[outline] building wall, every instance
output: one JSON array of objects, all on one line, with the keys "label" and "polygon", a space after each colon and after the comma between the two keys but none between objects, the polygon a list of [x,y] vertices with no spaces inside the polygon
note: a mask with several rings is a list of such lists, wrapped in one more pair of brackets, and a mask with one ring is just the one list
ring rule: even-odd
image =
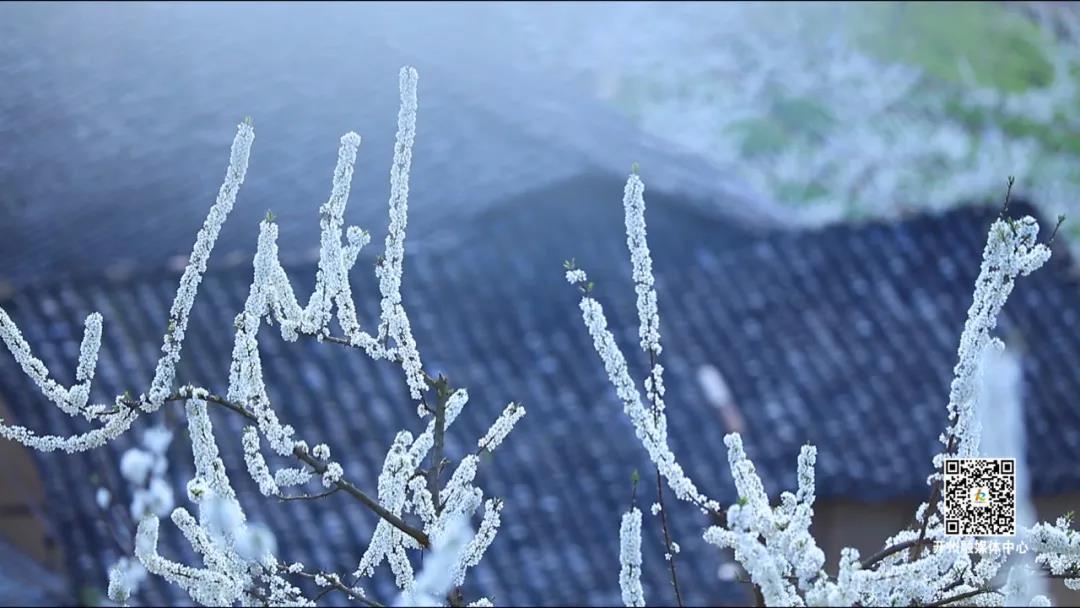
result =
[{"label": "building wall", "polygon": [[[12,441],[0,440],[0,530],[0,537],[8,543],[34,559],[44,566],[55,571],[60,571],[63,566],[61,551],[55,535],[49,527],[43,511],[44,499],[44,490],[33,459],[28,450],[21,445]],[[0,400],[0,417],[8,420],[8,413],[3,402]]]}]

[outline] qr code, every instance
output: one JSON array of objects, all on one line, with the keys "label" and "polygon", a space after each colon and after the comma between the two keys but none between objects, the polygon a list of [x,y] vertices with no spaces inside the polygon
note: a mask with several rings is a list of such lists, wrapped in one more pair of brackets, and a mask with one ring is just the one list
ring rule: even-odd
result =
[{"label": "qr code", "polygon": [[1015,536],[1016,503],[1015,498],[1015,459],[944,459],[944,484],[945,532],[947,536]]}]

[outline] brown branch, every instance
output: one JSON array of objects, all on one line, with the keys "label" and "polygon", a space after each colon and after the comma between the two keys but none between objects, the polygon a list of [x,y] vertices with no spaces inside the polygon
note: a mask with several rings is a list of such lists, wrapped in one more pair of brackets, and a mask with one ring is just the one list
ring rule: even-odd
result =
[{"label": "brown branch", "polygon": [[315,500],[327,497],[335,493],[340,490],[339,486],[322,493],[314,495],[306,495],[308,494],[290,496],[278,493],[277,497],[280,501],[284,502],[300,500]]},{"label": "brown branch", "polygon": [[677,605],[681,608],[683,606],[683,602],[677,576],[675,562],[675,555],[667,522],[666,514],[667,510],[664,503],[663,486],[659,466],[656,470],[657,492],[658,502],[660,506],[660,516],[666,548],[671,579],[677,601]]},{"label": "brown branch", "polygon": [[1011,197],[1011,193],[1015,180],[1014,176],[1008,176],[1007,181],[1007,188],[1003,205],[999,213],[999,218],[1004,218],[1007,213]]},{"label": "brown branch", "polygon": [[[663,488],[660,469],[656,465],[657,493],[661,516],[662,527],[667,555],[671,557],[668,562],[671,580],[678,606],[682,608],[683,603],[677,576],[675,561],[675,555],[672,549],[672,542],[667,522],[666,509],[663,498]],[[649,373],[653,388],[650,392],[651,409],[654,417],[654,421],[663,415],[657,397],[658,384],[656,376],[656,370],[657,364],[655,351],[650,348],[649,353],[650,369]]]},{"label": "brown branch", "polygon": [[[943,458],[941,470],[938,471],[938,476],[933,485],[926,512],[924,512],[920,532],[918,539],[918,544],[909,561],[913,562],[918,560],[921,556],[928,525],[930,518],[938,512],[938,504],[942,490],[944,469],[944,460]],[[954,434],[949,438],[944,455],[947,459],[956,449],[957,436]]]},{"label": "brown branch", "polygon": [[887,557],[894,554],[912,547],[919,545],[931,544],[932,541],[921,539],[913,539],[911,540],[895,544],[885,548],[866,559],[862,563],[861,568],[865,570],[870,568]]},{"label": "brown branch", "polygon": [[313,581],[320,576],[331,584],[315,598],[316,602],[328,593],[335,590],[344,593],[348,599],[356,601],[373,608],[385,608],[383,604],[359,594],[355,591],[342,583],[340,577],[336,574],[323,572],[315,573],[311,573],[303,571],[297,572],[290,572],[286,566],[282,565],[278,565],[278,569],[279,573],[285,576],[294,575]]},{"label": "brown branch", "polygon": [[[425,549],[431,545],[428,535],[422,531],[410,525],[384,507],[377,501],[362,491],[354,484],[343,478],[335,483],[336,488],[349,494],[389,523],[416,540]],[[241,405],[214,394],[207,394],[204,399],[207,403],[212,403],[242,416],[253,423],[258,423],[258,418]],[[318,461],[307,452],[298,447],[293,450],[294,457],[311,466],[315,473],[322,475],[326,469],[326,465]],[[186,386],[188,390],[166,397],[165,401],[180,401],[190,398],[190,394],[194,389]],[[136,401],[122,400],[128,407],[137,407],[141,404]]]},{"label": "brown branch", "polygon": [[997,589],[987,588],[980,588],[950,596],[934,602],[927,604],[927,608],[945,606],[950,603],[990,593],[1001,593],[1001,591]]},{"label": "brown branch", "polygon": [[428,472],[428,484],[432,497],[432,501],[437,514],[441,513],[442,509],[440,497],[440,476],[443,466],[443,458],[445,442],[446,418],[446,406],[452,392],[446,379],[440,375],[438,379],[431,383],[436,391],[436,397],[433,446],[432,451],[432,464]]}]

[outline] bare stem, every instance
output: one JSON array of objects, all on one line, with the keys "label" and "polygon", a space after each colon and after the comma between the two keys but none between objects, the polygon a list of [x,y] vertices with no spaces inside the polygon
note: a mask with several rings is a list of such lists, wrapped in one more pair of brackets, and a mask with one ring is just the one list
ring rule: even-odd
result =
[{"label": "bare stem", "polygon": [[339,486],[322,493],[313,495],[307,495],[307,494],[291,496],[280,494],[277,496],[280,501],[284,502],[300,500],[316,500],[330,496],[340,490]]},{"label": "bare stem", "polygon": [[666,517],[667,510],[664,501],[662,480],[658,466],[656,472],[657,492],[658,502],[660,506],[660,516],[667,554],[672,585],[676,596],[677,604],[680,608],[683,606],[683,602],[676,572],[675,555]]},{"label": "bare stem", "polygon": [[446,408],[451,392],[448,381],[441,376],[433,383],[436,391],[435,420],[431,467],[428,472],[428,483],[436,513],[441,513],[442,509],[440,497],[440,475],[442,468],[445,440],[446,418]]},{"label": "bare stem", "polygon": [[313,573],[303,571],[297,572],[291,572],[284,566],[278,565],[278,572],[283,575],[293,575],[314,581],[317,577],[321,577],[329,582],[329,586],[317,597],[315,601],[321,598],[331,591],[339,591],[344,594],[350,600],[356,601],[373,608],[384,608],[383,604],[358,594],[355,590],[350,588],[342,583],[339,576],[335,574],[323,572]]},{"label": "bare stem", "polygon": [[990,593],[1001,593],[998,589],[986,588],[980,588],[950,596],[934,602],[927,604],[927,608],[943,606],[966,599]]},{"label": "bare stem", "polygon": [[869,569],[887,557],[899,552],[921,544],[928,544],[931,542],[924,539],[913,539],[911,540],[895,544],[885,548],[866,559],[862,563],[862,569]]}]

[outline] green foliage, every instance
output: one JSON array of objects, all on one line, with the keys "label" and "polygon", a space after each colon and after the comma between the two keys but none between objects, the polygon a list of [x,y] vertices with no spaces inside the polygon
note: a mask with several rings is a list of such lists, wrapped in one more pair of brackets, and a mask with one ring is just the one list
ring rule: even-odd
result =
[{"label": "green foliage", "polygon": [[838,122],[826,106],[808,97],[779,96],[773,102],[766,116],[738,121],[729,126],[727,131],[740,141],[740,152],[749,157],[767,156],[780,152],[793,141],[820,141]]},{"label": "green foliage", "polygon": [[91,586],[83,586],[78,589],[77,596],[78,605],[83,606],[100,606],[104,605],[105,596],[99,588]]},{"label": "green foliage", "polygon": [[753,157],[766,156],[780,152],[788,143],[787,133],[780,124],[767,118],[753,118],[734,122],[727,130],[740,141],[740,152],[747,157]]},{"label": "green foliage", "polygon": [[886,61],[900,61],[920,67],[928,74],[945,82],[963,84],[960,61],[965,59],[970,66],[976,83],[1006,92],[1020,92],[1032,87],[1044,87],[1053,80],[1053,68],[1042,51],[1049,42],[1038,26],[997,3],[942,2],[938,3],[868,3],[860,5],[853,22],[859,33],[856,39],[871,53]]}]

